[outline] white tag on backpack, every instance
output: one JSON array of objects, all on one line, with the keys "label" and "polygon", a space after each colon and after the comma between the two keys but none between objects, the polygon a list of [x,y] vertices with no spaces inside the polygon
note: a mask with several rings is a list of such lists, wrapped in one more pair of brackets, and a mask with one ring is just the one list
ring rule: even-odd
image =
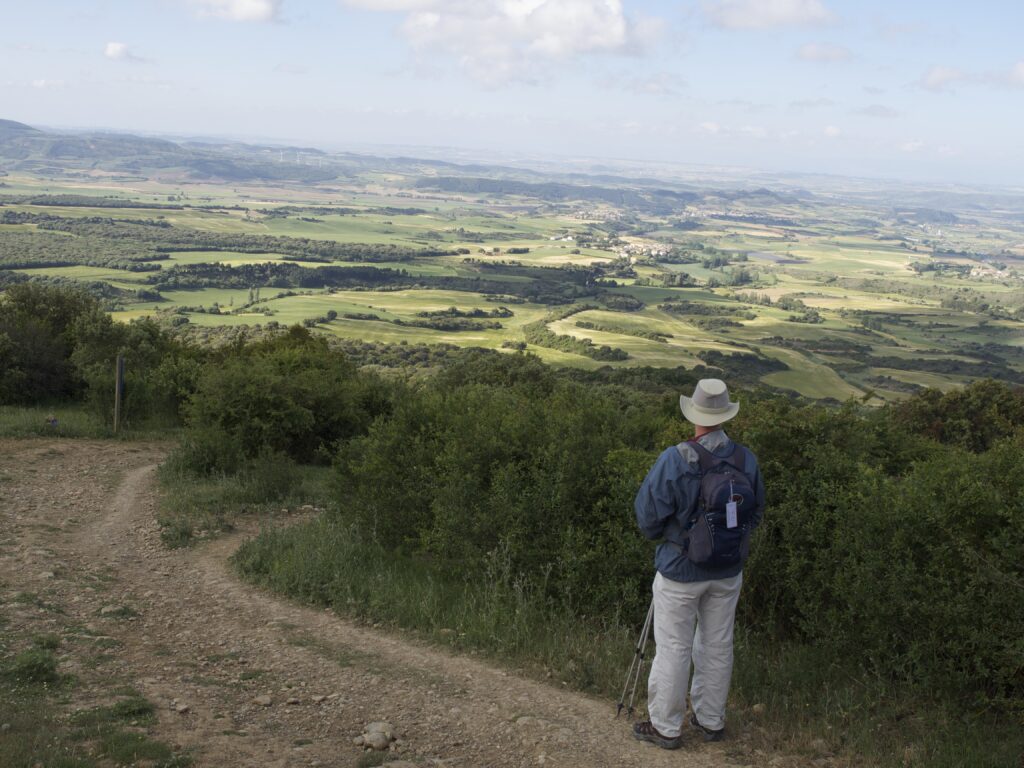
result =
[{"label": "white tag on backpack", "polygon": [[736,528],[738,525],[738,516],[737,518],[738,506],[736,501],[731,501],[726,504],[726,524],[728,529]]}]

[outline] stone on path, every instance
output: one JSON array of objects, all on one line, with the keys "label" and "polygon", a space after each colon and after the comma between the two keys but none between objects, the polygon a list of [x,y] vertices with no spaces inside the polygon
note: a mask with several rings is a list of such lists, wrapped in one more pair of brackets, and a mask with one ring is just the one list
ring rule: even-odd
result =
[{"label": "stone on path", "polygon": [[388,749],[391,741],[387,734],[378,732],[364,734],[363,739],[363,745],[377,751],[382,751]]}]

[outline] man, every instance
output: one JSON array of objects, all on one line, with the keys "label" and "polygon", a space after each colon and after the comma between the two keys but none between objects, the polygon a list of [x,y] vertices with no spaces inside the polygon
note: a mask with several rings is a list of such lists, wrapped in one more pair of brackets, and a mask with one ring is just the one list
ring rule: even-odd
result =
[{"label": "man", "polygon": [[[692,398],[680,396],[682,415],[695,426],[695,439],[664,450],[642,484],[634,505],[640,530],[649,539],[664,539],[655,552],[656,577],[653,583],[655,654],[648,683],[648,720],[634,724],[634,737],[671,750],[680,747],[686,706],[686,689],[692,660],[693,676],[690,688],[691,724],[706,741],[719,741],[724,735],[726,701],[732,673],[734,616],[742,581],[742,570],[749,544],[749,532],[760,523],[764,509],[764,488],[755,455],[729,438],[721,426],[737,414],[740,404],[731,402],[726,384],[718,379],[699,380]],[[712,476],[727,477],[727,498],[740,503],[718,517],[719,525],[698,527],[701,516],[707,512]],[[722,557],[707,557],[707,541],[717,533],[741,542]],[[742,485],[749,499],[732,493]]]}]

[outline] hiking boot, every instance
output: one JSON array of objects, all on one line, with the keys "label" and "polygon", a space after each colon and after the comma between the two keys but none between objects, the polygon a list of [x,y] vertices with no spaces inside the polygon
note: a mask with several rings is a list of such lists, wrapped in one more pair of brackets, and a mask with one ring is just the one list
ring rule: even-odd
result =
[{"label": "hiking boot", "polygon": [[724,728],[716,730],[706,728],[700,724],[695,714],[691,714],[690,723],[702,733],[704,741],[709,742],[716,742],[721,741],[724,737]]},{"label": "hiking boot", "polygon": [[635,723],[633,727],[633,735],[638,740],[651,742],[664,749],[668,749],[672,750],[680,747],[682,743],[682,736],[678,735],[674,737],[667,737],[658,732],[650,721],[644,721]]}]

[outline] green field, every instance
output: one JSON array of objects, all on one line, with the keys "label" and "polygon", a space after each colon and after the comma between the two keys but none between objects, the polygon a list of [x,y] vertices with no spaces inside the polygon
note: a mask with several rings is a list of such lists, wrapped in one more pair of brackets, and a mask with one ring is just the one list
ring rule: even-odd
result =
[{"label": "green field", "polygon": [[[730,215],[717,218],[719,202],[662,215],[605,204],[558,203],[516,195],[441,194],[409,188],[415,177],[405,173],[365,171],[351,181],[320,185],[162,181],[157,177],[118,184],[105,177],[62,183],[14,173],[5,179],[4,195],[88,195],[75,204],[14,202],[0,206],[0,233],[31,233],[42,227],[77,238],[74,221],[110,220],[96,236],[98,261],[64,266],[15,264],[15,278],[108,285],[113,316],[121,320],[182,317],[197,328],[304,323],[327,335],[386,343],[440,343],[501,349],[524,340],[540,322],[551,341],[526,348],[557,365],[694,367],[708,354],[757,356],[761,383],[812,398],[870,398],[874,402],[903,397],[915,387],[953,388],[982,375],[1024,377],[1024,225],[1017,219],[989,214],[939,228],[903,220],[869,198],[838,199],[808,207],[796,202],[733,204]],[[141,237],[139,249],[157,249],[156,271],[131,271],[102,264],[104,237]],[[504,303],[512,313],[495,329],[467,319],[448,328],[421,327],[445,311],[488,313]],[[348,248],[344,261],[298,256],[325,243]],[[582,353],[580,343],[617,350],[610,360]],[[102,199],[111,197],[162,208],[112,208]],[[563,317],[572,301],[601,307]],[[697,215],[698,227],[675,228],[677,217]],[[158,242],[164,232],[181,233],[167,249]],[[55,230],[39,214],[70,223]],[[997,246],[1007,263],[985,255]],[[631,297],[643,305],[615,304]],[[225,238],[202,246],[200,238]]]}]

